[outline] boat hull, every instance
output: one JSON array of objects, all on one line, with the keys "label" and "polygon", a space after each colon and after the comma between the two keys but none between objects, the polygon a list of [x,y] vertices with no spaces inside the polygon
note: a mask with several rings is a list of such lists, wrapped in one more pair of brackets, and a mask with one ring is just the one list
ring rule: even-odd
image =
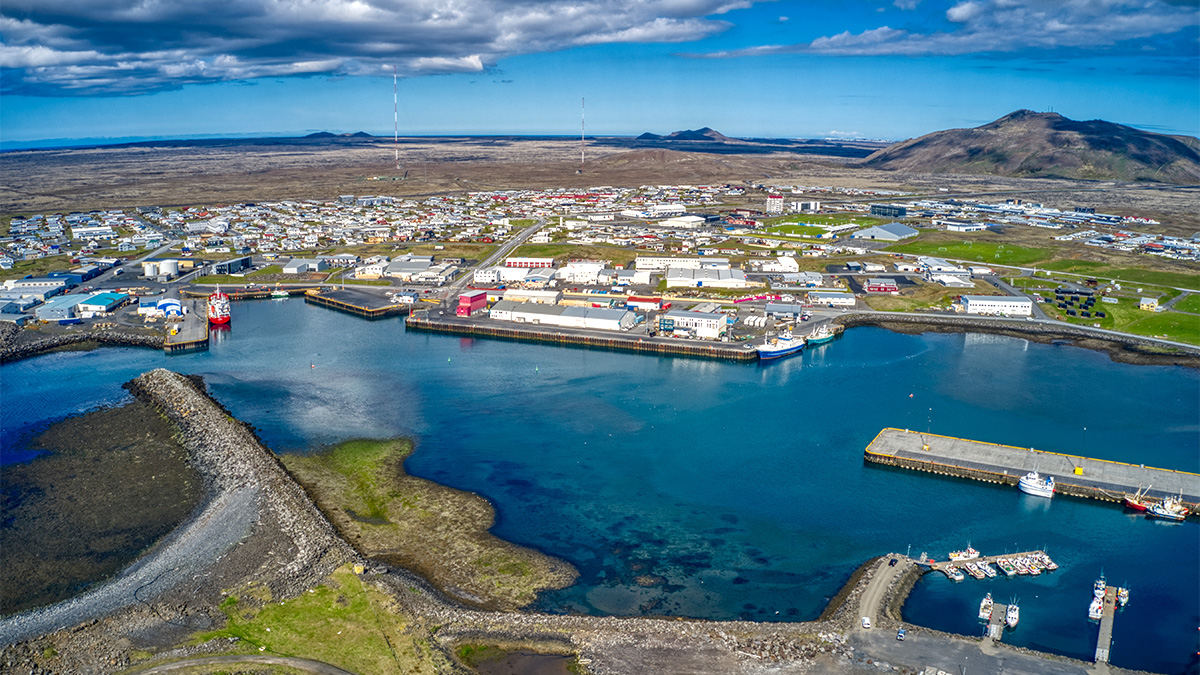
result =
[{"label": "boat hull", "polygon": [[757,349],[760,360],[771,360],[781,358],[802,352],[805,346],[802,341],[798,344],[782,346],[773,346],[769,347],[760,345]]},{"label": "boat hull", "polygon": [[1035,474],[1029,474],[1019,480],[1018,486],[1021,491],[1027,494],[1047,498],[1052,498],[1054,494],[1054,484],[1052,479],[1042,479]]}]

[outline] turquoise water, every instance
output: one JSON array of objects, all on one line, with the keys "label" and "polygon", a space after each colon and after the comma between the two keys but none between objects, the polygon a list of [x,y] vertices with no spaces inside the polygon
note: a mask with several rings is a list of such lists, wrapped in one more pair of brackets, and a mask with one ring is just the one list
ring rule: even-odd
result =
[{"label": "turquoise water", "polygon": [[1200,544],[1196,523],[1163,524],[1128,515],[1113,506],[1071,499],[1033,500],[1007,488],[867,465],[861,452],[881,427],[893,426],[1193,471],[1200,470],[1200,375],[1181,368],[1116,365],[1101,353],[980,335],[905,335],[861,327],[800,357],[764,365],[734,364],[405,332],[400,321],[367,322],[291,300],[234,304],[233,329],[205,353],[170,357],[147,350],[115,349],[50,355],[2,367],[4,448],[46,421],[124,398],[119,384],[157,365],[204,376],[215,396],[278,451],[301,451],[353,437],[414,436],[418,450],[406,465],[412,473],[487,496],[497,507],[496,534],[569,560],[582,571],[579,584],[539,599],[543,611],[786,620],[813,619],[863,559],[891,551],[927,552],[938,559],[969,542],[986,553],[1045,547],[1063,568],[1036,580],[949,581],[931,576],[919,583],[904,611],[910,622],[975,635],[978,601],[989,589],[998,600],[1021,599],[1022,623],[1005,642],[1088,659],[1094,649],[1096,627],[1085,618],[1092,580],[1100,573],[1133,589],[1131,605],[1116,619],[1114,665],[1174,673],[1186,671],[1197,649],[1195,627],[1200,621]]}]

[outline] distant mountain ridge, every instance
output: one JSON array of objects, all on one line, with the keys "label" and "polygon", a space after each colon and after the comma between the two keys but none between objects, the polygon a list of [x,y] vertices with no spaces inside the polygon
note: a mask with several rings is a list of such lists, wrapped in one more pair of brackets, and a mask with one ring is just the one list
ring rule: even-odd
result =
[{"label": "distant mountain ridge", "polygon": [[664,136],[647,132],[637,137],[637,141],[687,141],[733,143],[741,142],[726,136],[708,127],[704,127],[699,129],[676,131]]},{"label": "distant mountain ridge", "polygon": [[894,144],[875,153],[858,164],[864,168],[929,173],[965,173],[1003,176],[1200,183],[1200,138],[1157,134],[1102,120],[1075,121],[1058,114],[1019,110],[976,128],[943,130]]},{"label": "distant mountain ridge", "polygon": [[306,135],[302,138],[316,139],[329,138],[373,138],[373,136],[365,132],[359,131],[360,132],[337,134],[329,132],[317,132]]}]

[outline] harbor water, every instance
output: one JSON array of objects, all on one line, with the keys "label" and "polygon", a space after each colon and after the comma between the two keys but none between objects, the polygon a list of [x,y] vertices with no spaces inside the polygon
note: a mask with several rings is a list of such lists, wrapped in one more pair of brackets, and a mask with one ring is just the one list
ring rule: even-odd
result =
[{"label": "harbor water", "polygon": [[939,558],[969,543],[986,554],[1045,548],[1062,568],[1038,578],[954,582],[931,574],[918,583],[903,611],[906,622],[976,636],[978,602],[989,590],[999,603],[1018,598],[1022,622],[1004,642],[1090,660],[1098,627],[1086,618],[1092,581],[1100,574],[1133,590],[1130,605],[1117,616],[1111,661],[1118,666],[1175,674],[1193,668],[1200,611],[1200,541],[1196,523],[1161,524],[1096,501],[1028,498],[1009,488],[866,464],[862,449],[886,426],[1200,472],[1200,377],[1193,369],[1115,364],[1103,353],[979,334],[899,334],[876,328],[854,328],[834,342],[770,364],[742,364],[405,332],[401,320],[367,321],[290,300],[233,303],[232,330],[217,334],[208,352],[171,356],[137,348],[55,353],[2,366],[4,461],[14,461],[24,439],[57,418],[127,399],[119,385],[147,369],[161,367],[203,375],[214,396],[279,452],[303,452],[353,437],[413,436],[418,448],[406,465],[410,473],[483,495],[497,507],[497,535],[571,561],[582,573],[577,585],[543,596],[535,607],[544,611],[782,621],[814,619],[860,563],[893,550]]}]

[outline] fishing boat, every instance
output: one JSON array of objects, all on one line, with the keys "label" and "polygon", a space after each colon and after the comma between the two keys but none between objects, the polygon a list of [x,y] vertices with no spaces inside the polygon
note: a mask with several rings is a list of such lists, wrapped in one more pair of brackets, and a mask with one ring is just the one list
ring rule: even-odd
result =
[{"label": "fishing boat", "polygon": [[794,337],[790,331],[785,331],[774,338],[768,338],[764,343],[756,347],[760,360],[768,360],[780,358],[802,352],[806,341],[800,337]]},{"label": "fishing boat", "polygon": [[1138,490],[1134,495],[1124,494],[1123,499],[1123,503],[1125,507],[1138,511],[1144,512],[1148,510],[1149,504],[1146,500],[1146,494],[1151,487],[1148,487],[1144,490]]},{"label": "fishing boat", "polygon": [[1039,559],[1048,571],[1054,571],[1058,569],[1058,564],[1053,561],[1047,554],[1043,553],[1036,554]]},{"label": "fishing boat", "polygon": [[1017,569],[1008,558],[1001,558],[996,561],[996,563],[1006,576],[1011,577],[1017,574]]},{"label": "fishing boat", "polygon": [[833,340],[837,334],[828,327],[828,324],[823,323],[810,333],[807,338],[807,344],[813,346],[827,343]]},{"label": "fishing boat", "polygon": [[970,574],[973,578],[981,580],[985,578],[984,574],[976,563],[972,562],[968,562],[965,567],[968,574]]},{"label": "fishing boat", "polygon": [[997,574],[996,568],[995,570],[990,563],[985,561],[985,562],[978,563],[978,566],[983,573],[989,578],[994,578]]},{"label": "fishing boat", "polygon": [[207,306],[208,319],[211,324],[226,324],[230,322],[230,302],[228,296],[218,288],[208,297]]},{"label": "fishing boat", "polygon": [[1182,504],[1181,500],[1173,497],[1166,497],[1161,502],[1150,505],[1147,509],[1147,515],[1150,517],[1180,522],[1184,521],[1188,512],[1187,507]]},{"label": "fishing boat", "polygon": [[1012,561],[1019,575],[1026,575],[1030,574],[1030,570],[1028,566],[1022,558],[1017,558]]},{"label": "fishing boat", "polygon": [[1019,621],[1019,608],[1016,602],[1012,601],[1007,607],[1005,622],[1008,628],[1015,628]]},{"label": "fishing boat", "polygon": [[1127,603],[1129,599],[1129,590],[1124,587],[1119,587],[1117,591],[1117,598],[1119,605],[1123,608]]},{"label": "fishing boat", "polygon": [[980,553],[975,549],[969,546],[965,550],[959,551],[951,551],[949,554],[949,559],[953,561],[962,561],[973,560],[979,557]]},{"label": "fishing boat", "polygon": [[1103,598],[1106,592],[1107,587],[1105,578],[1103,572],[1098,579],[1094,583],[1094,587],[1093,592],[1095,597],[1099,599]]},{"label": "fishing boat", "polygon": [[285,299],[290,297],[289,292],[281,288],[277,288],[271,292],[271,298],[278,299]]},{"label": "fishing boat", "polygon": [[950,580],[957,581],[963,581],[966,577],[959,568],[952,566],[948,566],[942,570]]},{"label": "fishing boat", "polygon": [[1055,486],[1053,477],[1048,476],[1043,479],[1036,470],[1019,479],[1018,488],[1023,492],[1031,495],[1049,498],[1053,497]]},{"label": "fishing boat", "polygon": [[978,616],[980,620],[990,621],[994,604],[993,599],[989,592],[982,601],[980,607]]},{"label": "fishing boat", "polygon": [[1098,620],[1102,618],[1103,614],[1103,601],[1098,597],[1092,599],[1088,609],[1089,618],[1093,620]]}]

